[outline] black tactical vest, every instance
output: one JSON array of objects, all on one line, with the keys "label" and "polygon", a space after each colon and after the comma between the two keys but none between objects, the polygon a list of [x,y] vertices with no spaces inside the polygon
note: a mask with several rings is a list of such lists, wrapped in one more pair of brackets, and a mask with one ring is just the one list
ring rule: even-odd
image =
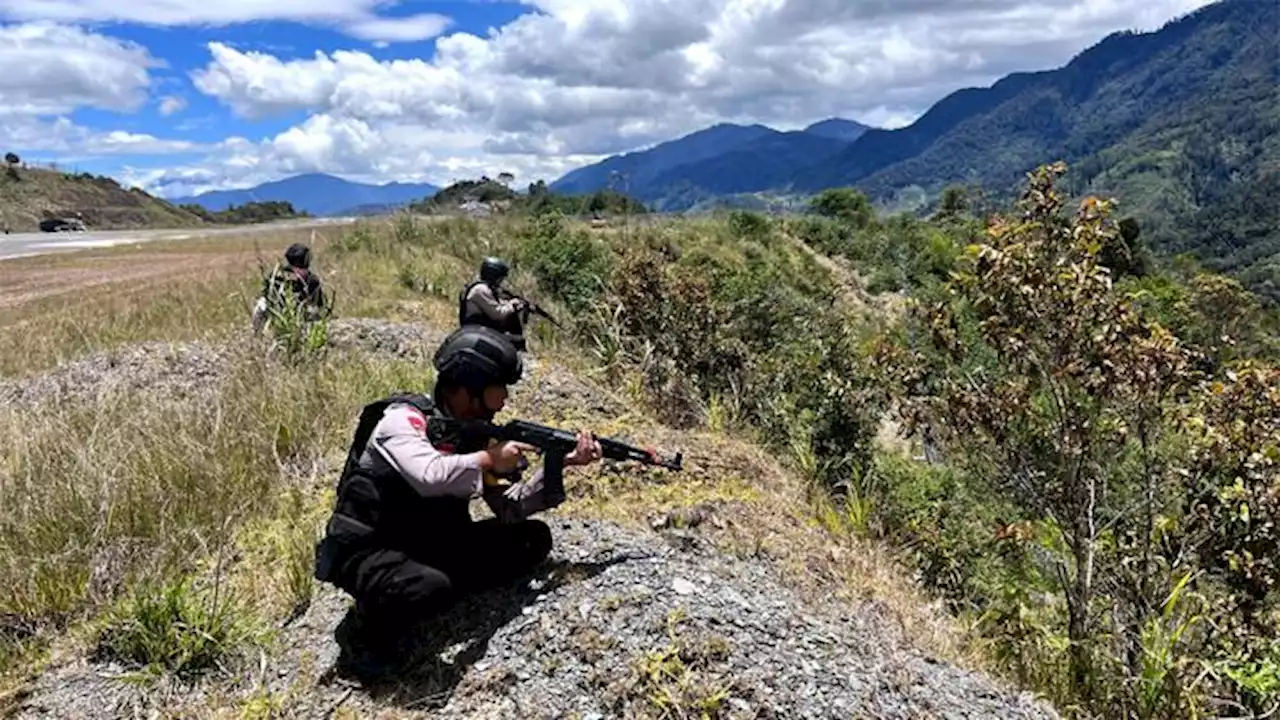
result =
[{"label": "black tactical vest", "polygon": [[326,527],[326,535],[316,547],[316,579],[341,585],[351,560],[372,550],[393,549],[412,555],[425,544],[449,538],[459,526],[470,522],[469,497],[423,497],[393,469],[376,472],[361,469],[358,464],[373,431],[388,406],[407,402],[427,416],[427,437],[436,448],[445,453],[468,453],[483,449],[483,441],[460,441],[443,435],[438,424],[431,423],[430,419],[441,415],[432,399],[423,395],[394,395],[365,406],[361,413],[338,486],[335,507]]}]

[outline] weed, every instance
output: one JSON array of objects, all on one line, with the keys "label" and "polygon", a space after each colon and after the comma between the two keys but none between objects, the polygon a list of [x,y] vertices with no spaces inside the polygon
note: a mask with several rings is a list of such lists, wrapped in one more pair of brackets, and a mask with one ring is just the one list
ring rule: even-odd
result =
[{"label": "weed", "polygon": [[240,606],[216,585],[211,592],[199,593],[188,578],[160,583],[144,582],[136,587],[129,602],[110,617],[98,636],[96,652],[99,659],[110,660],[151,671],[167,671],[181,677],[189,677],[216,667],[250,637]]},{"label": "weed", "polygon": [[712,669],[727,659],[730,653],[729,643],[722,636],[695,633],[692,637],[684,636],[678,629],[686,617],[678,610],[668,614],[666,631],[668,638],[667,644],[645,654],[634,663],[631,675],[614,688],[616,709],[622,709],[636,702],[655,717],[670,718],[699,717],[707,720],[724,717],[733,689],[733,682],[722,677]]}]

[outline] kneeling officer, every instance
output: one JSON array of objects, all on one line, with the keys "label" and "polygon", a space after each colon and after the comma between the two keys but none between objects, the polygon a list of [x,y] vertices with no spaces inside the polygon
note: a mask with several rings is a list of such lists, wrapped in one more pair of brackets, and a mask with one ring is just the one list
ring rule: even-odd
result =
[{"label": "kneeling officer", "polygon": [[[526,480],[519,479],[525,453],[534,447],[514,441],[487,445],[488,440],[451,436],[433,419],[490,420],[504,407],[510,386],[522,376],[522,364],[515,346],[500,332],[481,326],[465,326],[448,337],[435,354],[437,380],[432,395],[395,395],[367,405],[362,411],[339,483],[335,507],[316,553],[316,578],[343,589],[356,599],[355,622],[362,644],[377,651],[412,624],[440,610],[463,594],[507,582],[534,569],[548,556],[552,543],[549,526],[528,516],[559,504],[563,495],[544,491],[541,468]],[[579,432],[576,448],[564,457],[565,466],[581,466],[601,459],[601,445],[590,434]],[[480,494],[498,517],[474,522],[469,515],[469,501]]]}]

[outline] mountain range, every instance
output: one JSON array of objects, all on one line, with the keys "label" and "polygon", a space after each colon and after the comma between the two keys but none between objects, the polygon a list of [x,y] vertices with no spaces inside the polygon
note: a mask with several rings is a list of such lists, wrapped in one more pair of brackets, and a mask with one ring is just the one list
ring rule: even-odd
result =
[{"label": "mountain range", "polygon": [[[996,194],[1008,194],[1035,165],[1060,158],[1083,166],[1085,176],[1112,190],[1125,190],[1130,170],[1116,167],[1128,152],[1176,152],[1190,138],[1204,131],[1214,136],[1240,124],[1225,108],[1243,115],[1254,129],[1274,128],[1280,104],[1277,5],[1273,0],[1221,0],[1148,33],[1114,32],[1061,67],[1049,71],[1014,73],[985,88],[963,88],[943,98],[909,126],[893,130],[877,129],[835,118],[796,132],[782,132],[758,125],[721,124],[642,151],[615,156],[572,171],[550,184],[553,190],[581,193],[606,187],[617,172],[630,193],[662,210],[685,210],[699,198],[767,191],[808,194],[830,187],[852,185],[883,201],[912,186],[934,197],[949,183],[975,183]],[[1255,134],[1245,140],[1254,149],[1262,140]]]},{"label": "mountain range", "polygon": [[[758,124],[742,125],[722,123],[647,149],[615,156],[570,172],[550,184],[553,191],[569,194],[589,193],[603,188],[612,187],[652,204],[658,209],[685,210],[695,197],[727,195],[768,189],[788,182],[796,169],[840,152],[872,128],[851,120],[832,118],[811,125],[800,131],[784,132]],[[670,197],[685,192],[681,201]]]},{"label": "mountain range", "polygon": [[379,185],[357,183],[327,174],[311,173],[294,176],[245,189],[206,192],[193,196],[170,200],[174,204],[198,204],[213,212],[253,202],[282,201],[291,203],[296,210],[319,216],[357,215],[387,211],[430,196],[438,192],[439,188],[427,183],[403,183],[395,182]]},{"label": "mountain range", "polygon": [[1262,295],[1280,303],[1280,4],[1275,0],[1219,0],[1146,33],[1113,32],[1057,69],[1009,74],[988,87],[962,89],[945,96],[910,125],[896,129],[870,129],[836,119],[797,132],[782,132],[759,125],[718,125],[672,141],[573,170],[551,184],[552,189],[580,193],[607,187],[612,177],[622,181],[626,191],[658,210],[678,211],[698,207],[709,199],[749,206],[761,196],[802,197],[831,187],[854,186],[885,206],[910,210],[928,206],[949,185],[979,186],[989,198],[1008,200],[1035,166],[1057,160],[1068,162],[1067,189],[1074,194],[1096,193],[1116,198],[1121,211],[1140,220],[1147,243],[1163,253],[1190,252],[1211,267],[1236,274]]}]

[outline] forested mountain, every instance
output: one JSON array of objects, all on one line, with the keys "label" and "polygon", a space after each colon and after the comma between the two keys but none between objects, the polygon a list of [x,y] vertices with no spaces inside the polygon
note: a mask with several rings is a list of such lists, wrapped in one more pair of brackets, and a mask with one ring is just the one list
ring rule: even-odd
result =
[{"label": "forested mountain", "polygon": [[[868,129],[849,121],[827,121],[787,134],[754,125],[754,136],[739,126],[733,141],[688,151],[698,133],[639,154],[617,157],[570,174],[558,184],[571,184],[612,169],[632,169],[629,193],[660,210],[683,210],[712,198],[765,191],[808,194],[832,187],[855,186],[880,203],[914,195],[935,200],[949,184],[979,185],[988,196],[1008,198],[1033,167],[1061,159],[1070,166],[1065,187],[1074,194],[1099,193],[1117,198],[1123,212],[1140,220],[1145,240],[1159,253],[1189,252],[1213,268],[1232,272],[1269,300],[1280,301],[1280,45],[1280,4],[1272,0],[1221,0],[1147,33],[1116,32],[1055,70],[1012,74],[985,88],[965,88],[946,96],[910,126],[894,130]],[[580,193],[596,186],[575,186]]]},{"label": "forested mountain", "polygon": [[[551,184],[551,189],[558,192],[580,194],[610,187],[612,182],[632,196],[665,210],[684,210],[706,198],[771,189],[787,182],[796,171],[839,152],[869,128],[855,121],[834,118],[813,124],[801,131],[785,132],[759,125],[748,126],[721,124],[642,151],[612,157],[598,163],[573,171]],[[614,182],[615,172],[623,177]]]},{"label": "forested mountain", "polygon": [[616,173],[624,177],[629,194],[639,195],[636,189],[646,187],[656,177],[676,166],[718,156],[748,142],[776,132],[762,125],[745,126],[723,123],[644,150],[611,157],[605,160],[570,172],[549,185],[552,191],[569,194],[583,194],[610,187]]},{"label": "forested mountain", "polygon": [[1218,268],[1237,272],[1261,293],[1280,300],[1280,213],[1276,175],[1280,162],[1280,4],[1271,0],[1224,0],[1178,19],[1153,33],[1114,33],[1058,70],[1010,75],[987,89],[959,91],[942,100],[911,126],[893,131],[871,130],[833,158],[796,172],[791,181],[805,192],[852,184],[879,200],[914,185],[934,197],[947,184],[981,185],[987,192],[1006,196],[1039,163],[1061,159],[1070,163],[1069,188],[1076,193],[1101,193],[1116,197],[1125,211],[1142,221],[1149,242],[1162,252],[1191,252]]}]

